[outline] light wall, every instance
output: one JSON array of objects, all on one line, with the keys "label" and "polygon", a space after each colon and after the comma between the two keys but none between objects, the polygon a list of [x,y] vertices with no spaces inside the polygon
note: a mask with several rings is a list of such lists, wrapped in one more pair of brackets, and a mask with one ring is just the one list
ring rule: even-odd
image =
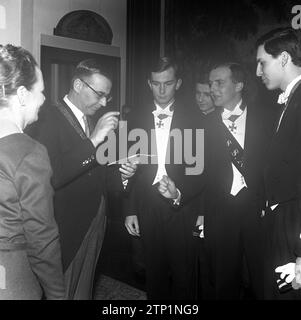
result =
[{"label": "light wall", "polygon": [[22,0],[0,0],[0,6],[2,6],[2,11],[1,9],[2,14],[0,17],[2,23],[1,24],[2,28],[0,28],[0,44],[6,45],[4,44],[10,43],[16,45],[21,45],[21,4]]},{"label": "light wall", "polygon": [[40,35],[43,34],[53,35],[53,30],[61,18],[69,12],[76,10],[91,10],[103,16],[111,26],[113,33],[113,38],[112,45],[119,47],[121,56],[121,89],[121,103],[125,104],[126,54],[126,4],[127,0],[0,0],[0,4],[5,8],[6,14],[6,29],[0,29],[0,44],[11,43],[17,45],[21,45],[33,53],[38,62],[40,61]]}]

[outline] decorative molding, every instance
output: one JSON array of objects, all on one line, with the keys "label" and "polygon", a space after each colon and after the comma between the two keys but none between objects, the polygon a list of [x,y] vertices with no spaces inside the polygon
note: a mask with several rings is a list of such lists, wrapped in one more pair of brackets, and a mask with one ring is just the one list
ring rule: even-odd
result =
[{"label": "decorative molding", "polygon": [[120,57],[120,48],[115,46],[102,44],[100,43],[87,41],[76,39],[68,38],[59,36],[55,36],[43,34],[41,34],[41,46],[47,46],[59,48],[72,50],[91,53],[100,54],[117,57]]},{"label": "decorative molding", "polygon": [[60,20],[54,30],[54,35],[77,39],[86,40],[110,45],[112,43],[113,33],[111,28],[109,24],[104,17],[97,13],[89,10],[75,10],[64,15]]}]

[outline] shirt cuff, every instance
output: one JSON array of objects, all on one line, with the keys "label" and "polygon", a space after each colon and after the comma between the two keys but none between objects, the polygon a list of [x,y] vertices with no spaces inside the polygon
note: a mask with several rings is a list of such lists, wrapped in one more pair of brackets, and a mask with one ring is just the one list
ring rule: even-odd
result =
[{"label": "shirt cuff", "polygon": [[177,189],[178,195],[176,199],[173,199],[173,205],[179,205],[180,203],[181,197],[181,193],[179,189],[177,187],[176,191]]},{"label": "shirt cuff", "polygon": [[127,179],[123,181],[122,182],[124,190],[125,189],[126,189],[128,183],[128,179]]}]

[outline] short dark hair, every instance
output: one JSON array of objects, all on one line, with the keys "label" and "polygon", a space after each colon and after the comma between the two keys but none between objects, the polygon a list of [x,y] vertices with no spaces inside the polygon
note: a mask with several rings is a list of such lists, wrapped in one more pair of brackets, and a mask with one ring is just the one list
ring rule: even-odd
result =
[{"label": "short dark hair", "polygon": [[263,45],[266,52],[271,55],[275,58],[277,57],[284,51],[288,52],[292,58],[292,62],[297,66],[301,67],[301,50],[300,35],[300,31],[297,31],[289,27],[290,28],[280,28],[274,29],[260,37],[256,42],[256,49],[261,45]]},{"label": "short dark hair", "polygon": [[31,53],[23,48],[9,44],[4,46],[0,44],[0,105],[6,104],[8,96],[14,95],[20,86],[24,86],[27,90],[31,90],[33,86],[37,80],[36,71],[37,63]]},{"label": "short dark hair", "polygon": [[223,67],[228,68],[230,69],[231,73],[231,78],[233,82],[233,83],[237,83],[241,82],[244,83],[246,82],[246,72],[244,68],[240,63],[234,62],[224,62],[226,63],[217,64],[214,66],[213,66],[211,70],[212,70]]},{"label": "short dark hair", "polygon": [[88,59],[81,61],[76,67],[71,80],[71,87],[76,79],[82,78],[85,80],[94,74],[99,74],[105,77],[111,81],[112,81],[112,76],[110,71],[107,67],[102,64],[100,64],[97,60],[93,59]]},{"label": "short dark hair", "polygon": [[176,78],[178,78],[179,72],[179,67],[177,63],[173,58],[169,57],[160,57],[160,58],[156,60],[154,64],[152,64],[149,73],[149,78],[151,78],[151,73],[160,73],[165,71],[169,69],[169,68],[173,68],[175,75]]},{"label": "short dark hair", "polygon": [[199,83],[202,84],[208,84],[209,86],[209,73],[207,72],[198,72],[195,77],[195,84]]}]

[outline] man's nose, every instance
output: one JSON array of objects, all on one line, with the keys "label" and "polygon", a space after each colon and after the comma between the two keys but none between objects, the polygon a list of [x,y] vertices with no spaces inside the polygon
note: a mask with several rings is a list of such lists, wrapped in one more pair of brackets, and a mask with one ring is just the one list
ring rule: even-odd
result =
[{"label": "man's nose", "polygon": [[165,92],[165,84],[160,84],[160,88],[159,91],[160,89],[160,94],[164,94]]},{"label": "man's nose", "polygon": [[203,95],[201,94],[199,94],[197,98],[198,101],[201,102],[203,101]]},{"label": "man's nose", "polygon": [[256,74],[258,77],[262,75],[262,69],[259,63],[258,65],[257,63]]},{"label": "man's nose", "polygon": [[215,92],[217,90],[217,86],[215,84],[211,84],[210,87],[210,92],[211,94]]},{"label": "man's nose", "polygon": [[106,107],[107,103],[107,99],[104,95],[104,97],[101,97],[99,100],[99,104],[104,107]]}]

